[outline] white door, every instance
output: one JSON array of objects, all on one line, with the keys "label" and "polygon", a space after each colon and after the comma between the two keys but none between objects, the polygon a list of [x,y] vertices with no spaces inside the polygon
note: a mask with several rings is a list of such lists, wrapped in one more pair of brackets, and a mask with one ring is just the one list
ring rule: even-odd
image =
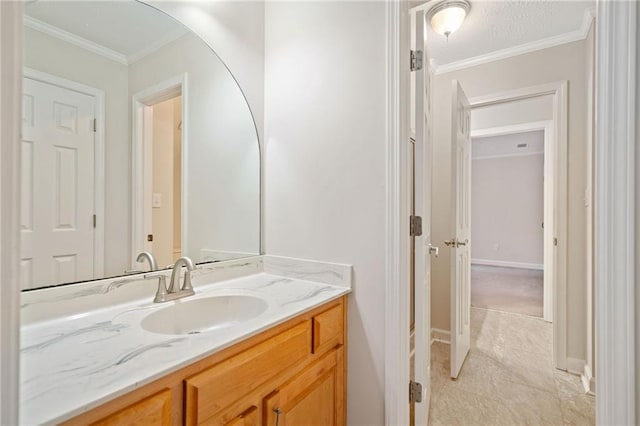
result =
[{"label": "white door", "polygon": [[413,205],[414,215],[421,217],[421,234],[412,238],[413,249],[414,313],[415,350],[413,359],[414,375],[413,380],[421,384],[423,388],[422,402],[413,405],[414,425],[426,425],[428,420],[430,393],[430,274],[431,270],[429,252],[431,240],[430,196],[431,150],[430,129],[431,125],[430,104],[430,73],[428,52],[426,48],[424,11],[416,10],[413,24],[412,50],[423,52],[422,68],[412,72],[412,129],[415,136],[413,146]]},{"label": "white door", "polygon": [[451,378],[457,378],[470,348],[470,243],[470,151],[471,147],[470,138],[470,104],[463,90],[458,81],[454,80],[452,88],[452,114],[451,129],[452,139],[451,143],[452,149],[452,210],[455,221],[453,228],[452,239],[446,242],[451,251]]},{"label": "white door", "polygon": [[96,101],[94,97],[25,77],[23,83],[23,103],[21,217],[21,288],[29,288],[90,279],[94,278],[94,124]]}]

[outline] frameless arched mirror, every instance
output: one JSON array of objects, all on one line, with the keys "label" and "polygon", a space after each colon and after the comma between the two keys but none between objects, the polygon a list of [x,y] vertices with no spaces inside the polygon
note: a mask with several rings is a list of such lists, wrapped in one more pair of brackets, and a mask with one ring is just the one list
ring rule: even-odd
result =
[{"label": "frameless arched mirror", "polygon": [[202,39],[171,17],[146,4],[135,1],[34,1],[25,4],[21,219],[21,288],[26,289],[111,277],[148,270],[148,264],[135,262],[138,252],[151,251],[162,268],[187,255],[199,264],[260,254],[260,158],[258,137],[252,114],[242,92],[229,70]]}]

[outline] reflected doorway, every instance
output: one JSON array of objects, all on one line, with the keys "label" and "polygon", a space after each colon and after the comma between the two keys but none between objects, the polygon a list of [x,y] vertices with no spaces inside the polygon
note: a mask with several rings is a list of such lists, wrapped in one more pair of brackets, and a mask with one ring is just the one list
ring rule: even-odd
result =
[{"label": "reflected doorway", "polygon": [[150,227],[151,251],[156,257],[161,266],[171,265],[182,255],[181,240],[181,195],[182,175],[181,170],[182,148],[182,97],[179,95],[151,106],[152,112],[152,138],[151,149],[152,167],[151,222]]},{"label": "reflected doorway", "polygon": [[[182,254],[185,248],[185,217],[184,198],[186,183],[182,173],[186,159],[187,133],[187,123],[185,109],[187,104],[186,89],[187,74],[184,74],[160,83],[133,96],[134,107],[133,124],[133,168],[132,251],[133,257],[144,250],[154,253],[160,268],[171,266]],[[132,258],[131,263],[136,261]]]}]

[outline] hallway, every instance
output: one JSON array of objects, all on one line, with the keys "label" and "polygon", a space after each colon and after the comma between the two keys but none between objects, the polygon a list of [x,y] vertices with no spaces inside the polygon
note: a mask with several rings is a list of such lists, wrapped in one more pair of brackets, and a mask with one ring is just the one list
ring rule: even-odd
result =
[{"label": "hallway", "polygon": [[552,325],[540,319],[522,315],[471,308],[471,349],[458,379],[454,381],[449,378],[449,344],[435,342],[432,346],[431,381],[432,385],[430,425],[442,425],[591,425],[595,424],[595,398],[585,394],[579,377],[552,368]]},{"label": "hallway", "polygon": [[475,307],[538,317],[543,317],[543,270],[538,270],[480,265],[471,264],[471,306]]}]

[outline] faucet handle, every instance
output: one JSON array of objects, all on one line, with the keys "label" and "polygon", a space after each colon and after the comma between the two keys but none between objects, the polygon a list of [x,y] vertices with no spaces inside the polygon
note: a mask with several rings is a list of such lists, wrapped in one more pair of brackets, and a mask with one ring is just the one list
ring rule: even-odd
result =
[{"label": "faucet handle", "polygon": [[189,291],[193,292],[193,289],[191,281],[191,270],[187,268],[185,272],[184,278],[184,282],[181,290],[185,291]]},{"label": "faucet handle", "polygon": [[[153,275],[149,278],[158,278],[158,286],[156,294],[154,298],[154,303],[157,303],[166,301],[168,293],[166,282],[166,275]],[[147,277],[145,274],[145,279]]]}]

